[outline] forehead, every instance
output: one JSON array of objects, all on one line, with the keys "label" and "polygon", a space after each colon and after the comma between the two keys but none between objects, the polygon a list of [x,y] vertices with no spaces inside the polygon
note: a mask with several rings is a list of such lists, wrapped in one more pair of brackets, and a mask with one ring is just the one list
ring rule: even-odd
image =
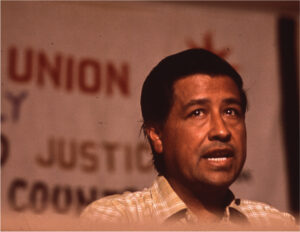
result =
[{"label": "forehead", "polygon": [[183,100],[188,100],[196,98],[218,97],[223,98],[232,97],[240,99],[240,92],[236,84],[230,77],[226,76],[216,76],[212,77],[208,75],[204,74],[196,74],[177,80],[174,84],[174,99]]}]

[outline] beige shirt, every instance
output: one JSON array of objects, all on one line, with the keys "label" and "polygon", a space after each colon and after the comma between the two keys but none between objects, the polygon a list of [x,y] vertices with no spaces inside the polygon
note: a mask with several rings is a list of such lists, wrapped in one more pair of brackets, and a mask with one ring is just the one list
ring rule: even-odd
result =
[{"label": "beige shirt", "polygon": [[[118,223],[154,223],[163,224],[169,222],[173,224],[206,224],[198,218],[187,208],[185,203],[179,198],[168,182],[163,176],[159,176],[154,182],[152,186],[141,191],[135,192],[125,192],[124,194],[108,196],[91,203],[82,213],[81,218],[88,223],[92,222],[97,223],[103,222]],[[284,228],[295,224],[295,220],[290,214],[282,212],[264,203],[238,199],[233,196],[226,207],[223,218],[217,223],[232,225],[240,225],[242,224],[254,226],[275,227],[279,225]]]}]

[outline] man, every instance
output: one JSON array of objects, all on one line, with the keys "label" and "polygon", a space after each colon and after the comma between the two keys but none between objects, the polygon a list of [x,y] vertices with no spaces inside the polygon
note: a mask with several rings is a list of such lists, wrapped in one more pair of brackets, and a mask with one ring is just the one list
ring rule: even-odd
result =
[{"label": "man", "polygon": [[290,225],[294,220],[291,215],[281,212],[266,204],[235,198],[228,187],[235,181],[242,169],[246,158],[246,138],[245,115],[247,107],[247,98],[243,88],[243,83],[239,74],[224,60],[208,51],[201,49],[191,49],[170,56],[162,60],[150,73],[144,83],[141,96],[141,105],[144,122],[143,129],[152,149],[154,165],[159,175],[151,187],[142,191],[111,196],[98,200],[86,208],[82,215],[84,219],[97,222],[106,222],[145,223],[154,222],[160,224],[221,225],[244,225],[261,226]]}]

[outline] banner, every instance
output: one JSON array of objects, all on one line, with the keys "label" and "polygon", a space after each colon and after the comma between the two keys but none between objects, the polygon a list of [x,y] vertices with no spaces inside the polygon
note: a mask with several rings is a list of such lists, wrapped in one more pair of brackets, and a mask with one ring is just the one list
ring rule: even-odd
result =
[{"label": "banner", "polygon": [[278,55],[276,37],[276,14],[234,9],[173,4],[169,3],[123,2],[2,2],[1,104],[1,184],[2,216],[13,212],[43,214],[48,212],[78,216],[83,208],[91,201],[110,194],[138,190],[151,185],[156,175],[151,163],[151,152],[141,130],[142,120],[139,103],[142,84],[150,70],[165,56],[193,47],[200,47],[208,49],[227,59],[243,77],[250,107],[246,117],[248,146],[247,159],[243,172],[232,188],[237,197],[266,202],[282,210],[288,210],[287,203],[285,161],[279,112],[280,94],[279,90]]}]

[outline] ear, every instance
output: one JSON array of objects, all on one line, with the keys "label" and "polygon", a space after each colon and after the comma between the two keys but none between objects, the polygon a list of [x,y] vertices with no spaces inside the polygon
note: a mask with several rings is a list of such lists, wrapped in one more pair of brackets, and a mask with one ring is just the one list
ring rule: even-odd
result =
[{"label": "ear", "polygon": [[155,127],[152,126],[148,128],[147,127],[146,132],[147,136],[151,141],[153,147],[155,151],[159,154],[161,154],[163,151],[163,146],[161,138],[161,133],[159,129]]}]

